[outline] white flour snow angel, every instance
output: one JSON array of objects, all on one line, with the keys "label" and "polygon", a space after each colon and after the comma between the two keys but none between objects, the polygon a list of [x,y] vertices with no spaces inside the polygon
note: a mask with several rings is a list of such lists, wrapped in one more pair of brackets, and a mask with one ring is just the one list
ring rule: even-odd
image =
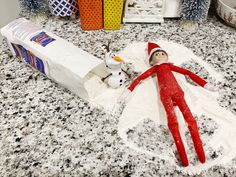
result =
[{"label": "white flour snow angel", "polygon": [[148,44],[148,53],[149,63],[152,67],[147,70],[136,78],[128,88],[127,91],[131,93],[140,82],[151,76],[156,75],[158,81],[157,82],[160,92],[160,96],[161,100],[166,112],[168,121],[168,127],[172,135],[183,166],[188,166],[189,163],[182,139],[179,131],[177,118],[174,112],[175,105],[180,109],[187,124],[189,129],[198,158],[203,164],[205,161],[205,154],[200,136],[199,136],[197,124],[184,98],[184,93],[180,86],[176,80],[173,71],[187,76],[191,78],[194,82],[203,87],[211,91],[217,90],[213,86],[208,83],[203,79],[194,73],[186,69],[176,66],[169,62],[168,55],[165,50],[161,48],[158,44],[150,42]]},{"label": "white flour snow angel", "polygon": [[106,49],[105,59],[105,63],[109,73],[110,74],[103,78],[102,77],[102,81],[105,81],[107,78],[107,82],[110,87],[115,89],[120,87],[124,84],[125,80],[125,74],[127,74],[129,76],[122,68],[122,64],[124,61],[115,53],[111,51],[110,50],[109,48],[110,42],[108,42],[108,45],[103,45],[104,49]]},{"label": "white flour snow angel", "polygon": [[[127,103],[119,119],[118,130],[119,135],[127,146],[141,153],[156,157],[160,159],[165,159],[169,165],[174,165],[179,170],[191,174],[199,174],[201,171],[206,170],[215,165],[225,164],[231,160],[236,156],[236,127],[236,117],[231,112],[220,106],[217,100],[219,96],[219,92],[210,92],[202,87],[196,86],[186,82],[186,77],[178,73],[173,73],[175,77],[185,94],[185,99],[190,109],[194,115],[199,116],[204,115],[210,118],[217,124],[218,128],[217,132],[204,144],[204,149],[207,150],[206,153],[211,149],[216,150],[221,147],[223,153],[214,159],[207,159],[204,164],[198,163],[194,165],[189,164],[189,166],[184,168],[175,163],[174,156],[168,156],[168,154],[158,154],[158,152],[154,152],[141,147],[129,138],[128,131],[133,130],[142,122],[146,119],[153,121],[157,125],[161,125],[168,126],[167,120],[168,120],[166,112],[160,98],[160,89],[157,85],[157,77],[149,77],[143,82],[132,92],[132,96]],[[222,81],[223,77],[218,73],[213,70],[200,58],[194,55],[192,51],[181,45],[172,42],[159,40],[157,43],[169,54],[169,62],[179,67],[183,63],[192,60],[196,62],[207,70],[210,76],[214,76],[217,81]],[[126,58],[126,62],[132,63],[135,67],[135,71],[143,73],[145,71],[150,67],[146,49],[148,43],[133,43],[125,48],[120,54]],[[179,109],[174,109],[178,119],[180,134],[184,135],[186,131],[184,118]],[[182,136],[184,145],[187,150],[189,147],[184,136]]]}]

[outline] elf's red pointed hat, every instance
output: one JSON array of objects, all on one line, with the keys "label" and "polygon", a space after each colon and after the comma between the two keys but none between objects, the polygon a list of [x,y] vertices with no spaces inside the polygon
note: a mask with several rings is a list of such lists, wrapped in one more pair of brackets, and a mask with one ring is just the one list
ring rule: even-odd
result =
[{"label": "elf's red pointed hat", "polygon": [[159,50],[164,50],[162,49],[161,48],[158,44],[152,42],[148,42],[148,56],[149,60],[150,58],[154,52],[158,51]]}]

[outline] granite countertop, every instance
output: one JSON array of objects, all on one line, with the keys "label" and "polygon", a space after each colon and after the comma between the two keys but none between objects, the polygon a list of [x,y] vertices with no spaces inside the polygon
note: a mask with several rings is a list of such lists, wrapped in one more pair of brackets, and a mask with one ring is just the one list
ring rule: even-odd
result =
[{"label": "granite countertop", "polygon": [[[165,161],[127,148],[117,133],[117,125],[120,114],[112,115],[102,109],[94,108],[87,102],[81,99],[59,85],[29,68],[23,63],[11,57],[5,42],[3,41],[0,51],[0,163],[0,176],[115,176],[194,176],[190,174],[183,174]],[[212,67],[224,76],[224,81],[219,83],[220,93],[219,104],[236,114],[236,30],[221,23],[214,17],[210,17],[207,22],[199,25],[198,30],[186,31],[179,27],[179,20],[166,20],[164,24],[128,24],[122,25],[121,30],[113,31],[81,31],[79,19],[69,20],[51,17],[42,26],[88,52],[100,58],[105,56],[101,46],[111,38],[111,49],[118,51],[124,49],[129,43],[137,41],[154,41],[160,39],[170,40],[182,44],[190,49],[197,55],[201,57]],[[215,166],[195,176],[232,176],[236,173],[236,157],[231,162],[223,166]],[[129,132],[130,138],[136,139],[135,134],[145,133],[146,137],[153,133],[147,130],[151,127],[150,122],[146,122],[144,126],[135,129]],[[164,128],[158,130],[159,136],[163,135],[167,136]],[[217,152],[209,154],[210,158],[217,156]],[[210,125],[213,130],[214,125]]]}]

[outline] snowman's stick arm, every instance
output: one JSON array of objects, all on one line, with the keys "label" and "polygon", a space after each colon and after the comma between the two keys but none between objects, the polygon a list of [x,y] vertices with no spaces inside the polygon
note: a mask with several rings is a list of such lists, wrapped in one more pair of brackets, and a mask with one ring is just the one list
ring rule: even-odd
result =
[{"label": "snowman's stick arm", "polygon": [[109,77],[112,75],[111,73],[105,77],[101,79],[103,82]]},{"label": "snowman's stick arm", "polygon": [[126,72],[128,71],[126,71],[122,69],[121,69],[130,79],[131,75]]}]

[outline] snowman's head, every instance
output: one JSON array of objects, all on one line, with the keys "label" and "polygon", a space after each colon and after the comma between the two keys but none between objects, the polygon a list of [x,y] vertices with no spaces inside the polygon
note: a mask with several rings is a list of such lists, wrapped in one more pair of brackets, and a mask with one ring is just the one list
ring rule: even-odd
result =
[{"label": "snowman's head", "polygon": [[106,53],[105,56],[105,62],[107,66],[107,67],[111,68],[115,67],[120,66],[122,62],[124,62],[117,54],[111,51],[110,51]]},{"label": "snowman's head", "polygon": [[110,48],[110,42],[112,41],[108,41],[108,45],[103,44],[105,45],[101,46],[106,50],[105,57],[105,61],[106,67],[108,67],[110,69],[117,69],[121,67],[121,63],[124,62],[116,53],[111,51]]}]

